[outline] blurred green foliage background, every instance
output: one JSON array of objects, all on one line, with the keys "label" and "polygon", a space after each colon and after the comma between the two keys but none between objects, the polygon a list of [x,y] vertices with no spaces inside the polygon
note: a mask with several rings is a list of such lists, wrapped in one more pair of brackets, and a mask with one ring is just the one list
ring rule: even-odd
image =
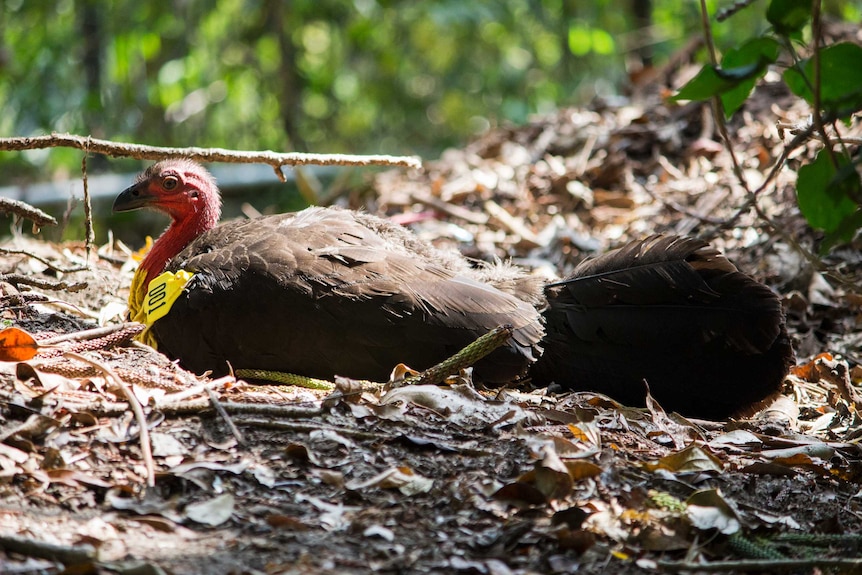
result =
[{"label": "blurred green foliage background", "polygon": [[[625,91],[627,73],[645,58],[661,65],[674,51],[701,32],[698,2],[533,0],[399,2],[394,0],[179,0],[139,1],[59,0],[55,2],[4,0],[0,6],[0,136],[27,136],[59,131],[155,145],[200,146],[298,151],[437,155],[440,150],[500,122],[524,122],[530,114]],[[0,154],[0,183],[79,168],[80,151],[55,150]],[[719,47],[755,35],[765,27],[762,5],[735,15],[733,24],[713,27]],[[827,2],[824,9],[850,21],[859,21],[860,2]],[[709,1],[710,12],[731,4]]]}]

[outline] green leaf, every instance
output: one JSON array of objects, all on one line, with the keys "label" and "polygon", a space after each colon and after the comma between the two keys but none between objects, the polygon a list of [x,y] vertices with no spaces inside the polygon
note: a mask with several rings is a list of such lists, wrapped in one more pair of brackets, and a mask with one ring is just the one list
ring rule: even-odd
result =
[{"label": "green leaf", "polygon": [[826,234],[821,245],[821,253],[826,253],[832,247],[837,244],[850,241],[855,235],[858,230],[862,228],[862,208],[843,220],[837,229],[833,232]]},{"label": "green leaf", "polygon": [[[820,50],[821,88],[821,107],[825,112],[845,117],[862,108],[862,47],[851,43],[839,43]],[[784,80],[795,94],[813,105],[814,97],[812,89],[814,78],[814,60],[810,58],[785,71]]]},{"label": "green leaf", "polygon": [[762,74],[770,62],[768,58],[762,57],[756,62],[733,68],[722,68],[709,65],[703,67],[697,75],[685,85],[681,89],[672,99],[677,100],[704,100],[723,93],[735,88],[748,80],[754,80]]},{"label": "green leaf", "polygon": [[854,231],[847,229],[846,220],[853,217],[859,208],[854,198],[859,198],[862,187],[859,175],[854,167],[846,157],[836,152],[838,170],[834,164],[827,149],[819,152],[815,161],[800,168],[798,173],[797,188],[798,203],[801,212],[812,227],[825,231],[829,234],[840,231],[840,239],[851,239]]},{"label": "green leaf", "polygon": [[713,66],[706,65],[699,71],[697,75],[684,85],[677,94],[672,97],[673,100],[702,100],[710,98],[715,95],[720,93],[729,86],[729,82],[719,77]]},{"label": "green leaf", "polygon": [[729,50],[722,59],[722,67],[726,69],[740,68],[755,63],[758,67],[758,73],[754,76],[745,79],[733,88],[722,93],[721,97],[726,116],[730,118],[733,114],[747,99],[757,80],[765,75],[768,64],[774,63],[777,59],[780,51],[780,45],[775,39],[768,37],[761,37],[748,41],[740,47]]},{"label": "green leaf", "polygon": [[810,0],[772,0],[766,12],[767,19],[773,26],[777,34],[789,35],[799,31],[804,27],[811,15],[812,9],[812,5]]}]

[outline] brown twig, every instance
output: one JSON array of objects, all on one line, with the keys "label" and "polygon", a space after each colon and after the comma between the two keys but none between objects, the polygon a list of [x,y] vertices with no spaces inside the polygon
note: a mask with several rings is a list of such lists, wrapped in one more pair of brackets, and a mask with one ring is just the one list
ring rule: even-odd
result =
[{"label": "brown twig", "polygon": [[832,360],[828,360],[824,358],[819,358],[814,362],[820,378],[834,385],[838,388],[840,395],[850,404],[854,405],[857,412],[862,412],[862,397],[852,384],[850,377],[849,369],[846,361]]},{"label": "brown twig", "polygon": [[520,238],[520,240],[529,244],[533,247],[542,247],[542,243],[533,232],[524,225],[523,221],[516,218],[510,214],[501,206],[493,200],[487,200],[483,205],[486,212],[493,218],[501,224],[512,233]]},{"label": "brown twig", "polygon": [[66,147],[79,149],[112,157],[127,157],[144,160],[159,160],[171,157],[183,157],[202,162],[251,163],[260,163],[272,166],[281,181],[286,181],[280,168],[287,166],[312,165],[375,166],[398,166],[422,169],[421,159],[414,156],[362,155],[295,153],[279,153],[271,151],[240,151],[221,148],[178,147],[163,147],[117,142],[73,135],[53,133],[45,136],[0,138],[0,151],[16,151],[57,147]]},{"label": "brown twig", "polygon": [[[813,124],[813,120],[807,119],[796,123],[776,122],[776,127],[779,133],[779,136],[783,138],[784,131],[788,132],[793,136],[804,133],[811,136],[811,130],[809,129]],[[851,137],[839,135],[834,139],[830,137],[824,140],[823,136],[818,134],[816,137],[826,145],[834,145],[835,139],[845,145],[862,145],[862,138],[856,137]]]},{"label": "brown twig", "polygon": [[29,292],[25,293],[17,293],[0,296],[0,307],[18,307],[23,306],[29,303],[40,302],[45,302],[50,301],[48,297],[42,294]]},{"label": "brown twig", "polygon": [[90,329],[70,333],[50,338],[39,340],[39,345],[52,345],[68,341],[83,341],[101,338],[112,335],[118,332],[122,332],[122,341],[129,339],[144,329],[144,325],[132,322],[122,324]]},{"label": "brown twig", "polygon": [[164,405],[178,404],[180,402],[205,392],[207,389],[212,390],[223,387],[228,384],[236,383],[235,377],[228,375],[215,380],[204,381],[199,384],[175,393],[168,394],[155,401],[155,407],[159,408]]},{"label": "brown twig", "polygon": [[271,418],[287,417],[290,418],[302,418],[313,417],[323,414],[322,408],[318,407],[302,407],[294,405],[278,405],[254,403],[226,402],[221,402],[221,404],[228,413],[235,414],[245,414],[262,415]]},{"label": "brown twig", "polygon": [[[294,405],[277,405],[261,403],[220,402],[226,413],[235,415],[242,414],[260,415],[270,419],[283,418],[308,418],[320,416],[323,412],[322,407],[305,407]],[[156,408],[161,412],[167,415],[184,415],[205,413],[213,408],[209,398],[204,399],[197,399],[173,401],[167,402],[162,400],[156,403]]]},{"label": "brown twig", "polygon": [[20,274],[0,274],[0,281],[4,281],[17,286],[22,284],[42,289],[58,291],[63,290],[72,292],[76,292],[87,287],[87,282],[79,282],[71,283],[62,281],[52,282],[33,277]]},{"label": "brown twig", "polygon": [[88,544],[71,546],[54,544],[42,541],[7,535],[2,535],[0,539],[0,549],[28,557],[35,557],[59,562],[65,565],[84,563],[91,563],[98,558],[97,550],[93,546]]},{"label": "brown twig", "polygon": [[30,205],[20,201],[6,198],[0,198],[0,211],[14,214],[20,217],[29,219],[33,222],[35,226],[53,225],[57,225],[57,220],[48,214]]},{"label": "brown twig", "polygon": [[[742,186],[747,191],[749,191],[748,184],[741,166],[737,157],[733,149],[733,143],[728,132],[724,116],[725,116],[724,109],[720,96],[717,95],[712,98],[712,103],[714,120],[726,149],[729,154],[734,173]],[[706,0],[700,0],[702,24],[704,29],[704,37],[710,59],[710,62],[713,67],[718,67],[718,62],[706,5]]]},{"label": "brown twig", "polygon": [[87,160],[89,153],[89,146],[90,138],[88,137],[81,163],[83,186],[84,214],[85,214],[85,247],[87,262],[90,263],[90,257],[95,240],[95,236],[93,224],[92,211],[88,183],[87,164]]},{"label": "brown twig", "polygon": [[0,254],[7,255],[22,255],[36,260],[45,265],[50,269],[62,273],[69,273],[81,271],[85,271],[87,267],[64,268],[57,266],[46,259],[42,257],[26,251],[24,250],[17,250],[4,248],[0,248]]},{"label": "brown twig", "polygon": [[378,433],[355,429],[313,422],[299,422],[277,421],[270,419],[256,419],[246,418],[237,420],[238,424],[249,426],[270,429],[296,431],[302,432],[325,431],[333,431],[339,434],[349,436],[356,437],[360,439],[383,440],[391,440],[394,435],[390,434]]},{"label": "brown twig", "polygon": [[141,450],[147,473],[147,487],[155,487],[155,474],[154,465],[146,417],[139,401],[132,391],[120,377],[110,368],[98,362],[80,354],[72,352],[66,352],[66,356],[92,366],[114,381],[117,386],[122,390],[137,420],[140,432],[140,440]]},{"label": "brown twig", "polygon": [[242,434],[236,426],[224,407],[220,402],[214,391],[208,387],[205,387],[204,390],[208,396],[211,405],[225,422],[236,440],[240,445],[244,443],[244,438]]},{"label": "brown twig", "polygon": [[464,207],[448,203],[429,194],[415,192],[411,194],[411,199],[416,202],[423,204],[448,215],[465,221],[472,224],[481,225],[486,225],[488,221],[488,217],[486,214],[474,212]]},{"label": "brown twig", "polygon": [[820,0],[814,0],[812,3],[812,32],[813,52],[812,57],[814,77],[813,84],[812,121],[824,143],[826,152],[829,156],[834,167],[837,170],[839,166],[837,157],[830,143],[821,112],[821,101],[822,97],[821,86],[821,80],[820,45],[821,35]]}]

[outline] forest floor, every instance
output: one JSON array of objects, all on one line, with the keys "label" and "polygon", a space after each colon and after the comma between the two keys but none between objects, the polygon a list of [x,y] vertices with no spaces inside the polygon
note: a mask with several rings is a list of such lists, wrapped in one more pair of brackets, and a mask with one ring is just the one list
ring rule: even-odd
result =
[{"label": "forest floor", "polygon": [[[389,171],[378,174],[367,189],[340,195],[340,202],[392,217],[441,247],[454,247],[477,259],[509,258],[550,278],[565,274],[580,260],[630,240],[661,232],[698,235],[724,251],[741,269],[770,285],[782,296],[799,365],[787,379],[781,399],[750,419],[712,422],[620,405],[601,395],[528,390],[478,391],[468,383],[356,393],[348,384],[331,393],[193,377],[148,348],[123,342],[126,335],[41,347],[33,360],[0,363],[0,573],[479,573],[617,573],[698,571],[848,572],[862,564],[862,429],[853,381],[859,382],[861,246],[847,245],[818,258],[818,238],[797,212],[794,190],[795,168],[814,157],[816,141],[793,150],[786,166],[752,198],[792,137],[777,126],[800,126],[808,111],[775,83],[757,90],[729,127],[748,190],[741,184],[706,105],[671,105],[657,93],[561,111],[520,126],[493,129],[462,148],[448,151],[421,172]],[[116,243],[100,247],[86,262],[83,244],[56,245],[19,234],[4,242],[0,260],[1,319],[42,339],[121,322],[134,264],[129,252]],[[144,438],[124,387],[142,407],[149,433]],[[56,355],[71,348],[92,363]]]}]

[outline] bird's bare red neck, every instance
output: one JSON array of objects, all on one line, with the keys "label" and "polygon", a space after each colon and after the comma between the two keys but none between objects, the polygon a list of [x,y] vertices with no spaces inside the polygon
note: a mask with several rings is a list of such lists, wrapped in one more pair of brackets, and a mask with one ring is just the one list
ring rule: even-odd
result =
[{"label": "bird's bare red neck", "polygon": [[144,286],[148,286],[150,281],[163,272],[166,264],[192,241],[204,232],[215,227],[220,217],[220,211],[219,206],[206,205],[199,211],[190,213],[180,216],[175,216],[171,224],[155,242],[147,255],[141,263],[140,267],[147,271]]}]

